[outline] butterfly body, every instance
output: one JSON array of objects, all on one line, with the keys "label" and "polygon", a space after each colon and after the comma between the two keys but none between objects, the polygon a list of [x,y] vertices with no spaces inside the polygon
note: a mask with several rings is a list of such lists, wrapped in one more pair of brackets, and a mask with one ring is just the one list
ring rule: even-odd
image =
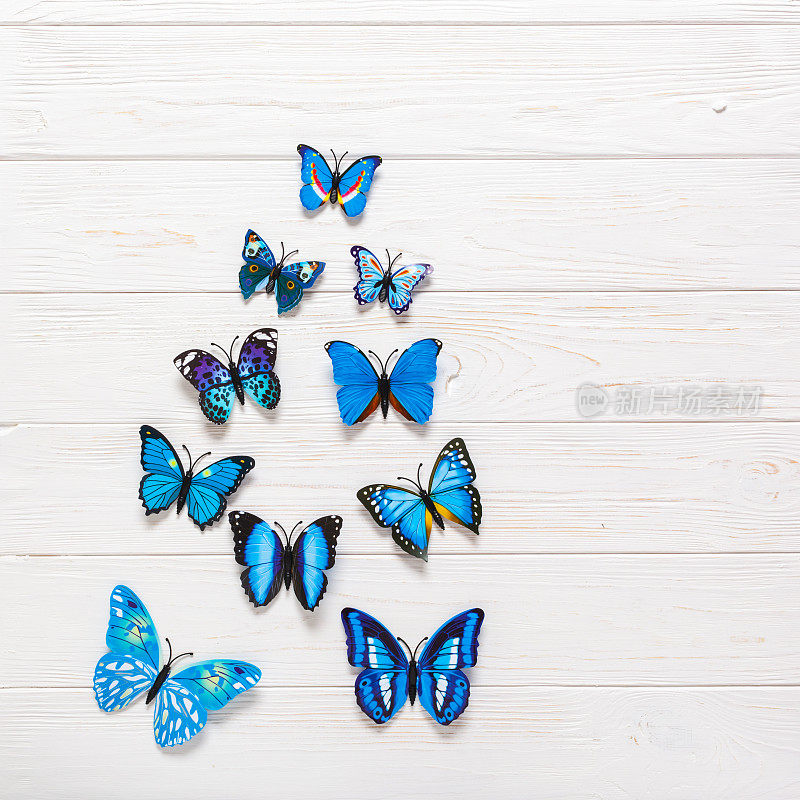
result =
[{"label": "butterfly body", "polygon": [[433,267],[429,264],[412,264],[394,268],[394,264],[402,254],[391,258],[387,249],[388,267],[384,268],[378,258],[369,250],[362,246],[352,246],[351,251],[358,274],[359,279],[354,288],[354,297],[361,306],[375,301],[388,302],[391,309],[398,315],[403,313],[410,307],[412,300],[412,291],[424,278],[433,272]]}]

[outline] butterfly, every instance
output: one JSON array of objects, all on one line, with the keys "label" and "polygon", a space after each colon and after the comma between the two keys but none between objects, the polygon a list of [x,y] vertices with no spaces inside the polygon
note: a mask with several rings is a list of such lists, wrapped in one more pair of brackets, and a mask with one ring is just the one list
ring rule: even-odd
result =
[{"label": "butterfly", "polygon": [[256,465],[252,457],[240,455],[229,457],[216,462],[194,475],[193,470],[199,460],[209,453],[192,460],[189,451],[183,446],[190,460],[189,470],[185,472],[178,455],[165,436],[151,426],[141,426],[140,431],[141,445],[141,464],[146,474],[140,482],[139,495],[147,515],[159,512],[170,507],[177,499],[177,513],[188,503],[188,514],[201,531],[207,526],[212,525],[222,517],[227,504],[225,497],[236,491],[244,477]]},{"label": "butterfly", "polygon": [[427,490],[422,487],[420,477],[421,463],[418,469],[416,481],[405,478],[397,478],[412,483],[417,491],[386,484],[373,484],[357,491],[357,497],[380,526],[392,528],[392,538],[402,550],[426,561],[429,538],[433,522],[444,531],[444,518],[462,525],[478,535],[482,512],[479,492],[472,484],[477,474],[463,440],[456,438],[446,444],[438,456],[431,474]]},{"label": "butterfly", "polygon": [[105,641],[111,651],[100,658],[95,669],[93,683],[96,700],[101,710],[108,712],[121,710],[147,689],[146,705],[154,701],[154,733],[156,741],[163,748],[186,743],[206,725],[207,712],[222,708],[232,699],[257,684],[261,677],[260,669],[244,661],[214,659],[199,662],[170,677],[173,665],[178,659],[194,653],[184,653],[173,656],[171,642],[166,639],[170,651],[163,666],[159,640],[153,620],[139,597],[129,587],[117,585],[110,595],[110,616]]},{"label": "butterfly", "polygon": [[392,272],[393,265],[402,254],[399,254],[392,260],[387,249],[386,253],[389,264],[388,270],[384,270],[378,258],[366,248],[361,246],[354,246],[350,249],[360,278],[354,288],[354,296],[361,306],[378,299],[382,302],[388,301],[390,307],[399,315],[408,309],[412,301],[411,292],[425,277],[433,272],[433,267],[429,264],[414,264],[403,266]]},{"label": "butterfly", "polygon": [[310,288],[325,269],[325,263],[318,261],[305,261],[285,265],[285,260],[299,251],[285,253],[283,243],[281,243],[282,252],[280,261],[276,263],[275,257],[268,246],[254,230],[248,230],[246,234],[241,258],[246,262],[240,269],[239,276],[240,290],[245,300],[250,298],[255,292],[263,288],[267,294],[274,290],[279,315],[296,307],[303,298],[304,289]]},{"label": "butterfly", "polygon": [[299,194],[302,205],[308,210],[316,210],[328,200],[333,204],[339,201],[347,217],[355,217],[363,212],[375,171],[382,162],[382,157],[374,155],[363,157],[352,163],[342,174],[340,168],[346,152],[338,160],[333,150],[334,167],[332,171],[325,159],[318,151],[304,144],[299,144],[297,150],[301,157],[301,179],[303,184]]},{"label": "butterfly", "polygon": [[341,341],[330,341],[324,346],[332,361],[334,382],[342,387],[337,391],[337,400],[342,421],[347,425],[352,425],[365,419],[380,406],[384,418],[387,418],[389,403],[406,419],[424,424],[432,414],[434,392],[430,385],[436,378],[436,360],[442,346],[441,342],[433,338],[417,341],[400,355],[390,375],[387,370],[389,360],[398,350],[391,352],[385,363],[372,351],[367,351],[377,360],[381,371],[377,372],[368,358],[360,349],[349,343]]},{"label": "butterfly", "polygon": [[241,565],[247,567],[241,574],[241,583],[253,606],[265,606],[277,595],[283,583],[288,591],[293,582],[296,596],[304,609],[312,611],[318,606],[327,587],[327,577],[323,571],[334,565],[336,544],[342,525],[342,518],[332,515],[319,518],[303,529],[293,544],[280,525],[274,523],[281,531],[286,541],[285,546],[272,527],[255,515],[238,511],[229,513],[229,521],[233,532],[235,560]]},{"label": "butterfly", "polygon": [[269,410],[276,407],[280,398],[280,382],[273,369],[277,353],[277,329],[263,328],[254,331],[246,338],[239,353],[238,362],[234,364],[232,350],[239,337],[234,338],[229,351],[216,344],[211,344],[223,352],[229,361],[227,367],[215,356],[203,350],[194,349],[183,352],[174,359],[174,364],[181,373],[199,392],[199,404],[204,414],[211,422],[220,425],[228,419],[235,397],[244,406],[245,392],[260,405]]},{"label": "butterfly", "polygon": [[[347,638],[348,660],[351,665],[364,668],[356,678],[355,693],[358,704],[364,713],[378,724],[386,723],[404,704],[408,697],[412,706],[418,694],[424,708],[440,724],[449,725],[467,708],[470,691],[469,681],[460,668],[475,666],[477,659],[478,636],[484,617],[483,609],[475,608],[460,613],[443,624],[429,639],[425,637],[413,652],[404,640],[397,638],[377,619],[355,608],[344,608],[341,613]],[[416,654],[421,644],[428,641],[417,662]],[[399,643],[403,643],[408,650],[410,662]]]}]

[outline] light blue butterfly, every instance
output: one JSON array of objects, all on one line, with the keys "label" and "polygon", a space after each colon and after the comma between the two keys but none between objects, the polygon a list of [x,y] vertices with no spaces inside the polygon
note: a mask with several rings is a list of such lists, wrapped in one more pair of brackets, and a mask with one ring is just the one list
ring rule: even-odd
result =
[{"label": "light blue butterfly", "polygon": [[93,684],[98,707],[105,712],[122,710],[147,689],[146,705],[154,701],[154,733],[156,741],[162,748],[183,744],[195,736],[206,724],[207,712],[222,708],[233,698],[257,684],[262,672],[252,664],[241,661],[216,659],[199,662],[170,677],[172,666],[177,659],[194,654],[186,653],[173,656],[170,641],[167,660],[162,667],[160,644],[154,623],[143,603],[130,588],[118,584],[110,595],[110,615],[106,637],[110,652],[100,658],[95,668]]}]

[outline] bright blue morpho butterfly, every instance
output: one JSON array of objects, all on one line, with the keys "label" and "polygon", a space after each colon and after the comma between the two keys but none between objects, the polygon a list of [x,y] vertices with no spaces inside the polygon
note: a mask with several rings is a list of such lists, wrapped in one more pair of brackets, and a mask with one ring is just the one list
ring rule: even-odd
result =
[{"label": "bright blue morpho butterfly", "polygon": [[331,515],[319,518],[303,529],[293,544],[290,538],[302,523],[298,523],[289,535],[275,522],[285,539],[285,545],[269,524],[253,514],[233,510],[228,517],[233,532],[235,560],[246,568],[241,574],[241,584],[253,606],[265,606],[277,595],[282,583],[288,589],[293,585],[298,600],[304,609],[312,611],[318,606],[326,590],[327,577],[324,571],[334,565],[336,544],[342,525],[342,517]]},{"label": "bright blue morpho butterfly", "polygon": [[433,272],[433,268],[430,264],[420,263],[402,266],[393,271],[393,266],[403,253],[391,258],[387,249],[388,266],[385,271],[378,258],[369,250],[362,246],[352,246],[351,251],[359,277],[354,289],[354,295],[359,305],[365,305],[378,299],[382,302],[388,301],[390,308],[398,315],[406,311],[412,303],[412,291],[424,278]]},{"label": "bright blue morpho butterfly", "polygon": [[[440,724],[449,725],[467,708],[470,691],[469,681],[461,669],[475,666],[477,659],[478,637],[484,617],[483,609],[475,608],[460,613],[443,624],[429,639],[425,637],[413,651],[403,639],[398,639],[378,620],[362,611],[346,607],[342,612],[342,620],[347,637],[348,660],[351,665],[364,668],[355,681],[355,697],[363,712],[378,724],[386,723],[404,704],[407,698],[413,706],[417,695],[428,713]],[[425,640],[429,640],[417,661],[416,652]],[[406,656],[399,642],[406,646],[410,659]]]},{"label": "bright blue morpho butterfly", "polygon": [[222,459],[195,473],[193,471],[199,460],[210,453],[206,453],[193,460],[187,448],[183,445],[190,460],[189,468],[185,471],[178,455],[164,435],[151,426],[141,426],[140,431],[141,443],[141,464],[146,474],[140,482],[139,495],[147,516],[169,508],[176,501],[178,514],[186,503],[189,516],[201,531],[221,518],[227,506],[226,496],[236,491],[244,477],[256,464],[250,456],[238,455]]},{"label": "bright blue morpho butterfly", "polygon": [[257,291],[263,288],[267,294],[274,291],[279,315],[296,307],[303,298],[304,290],[311,287],[324,270],[326,263],[318,261],[305,261],[285,265],[285,260],[298,251],[285,252],[281,241],[282,254],[280,260],[276,262],[275,256],[261,237],[251,229],[247,231],[241,256],[246,263],[240,268],[239,277],[240,289],[244,299],[248,299]]},{"label": "bright blue morpho butterfly", "polygon": [[339,172],[346,152],[339,159],[331,149],[335,167],[331,169],[324,157],[317,150],[301,143],[296,149],[301,157],[301,176],[302,184],[299,195],[302,204],[306,210],[315,210],[329,200],[331,204],[339,202],[347,217],[355,217],[363,212],[375,171],[382,162],[382,158],[376,155],[361,157],[352,164],[343,172]]},{"label": "bright blue morpho butterfly", "polygon": [[337,401],[342,421],[348,426],[363,421],[379,407],[386,419],[390,403],[405,419],[424,424],[430,417],[433,410],[433,389],[429,384],[435,380],[437,368],[436,360],[443,344],[438,340],[430,338],[415,342],[398,357],[391,374],[387,372],[389,360],[398,350],[393,350],[384,363],[372,350],[367,351],[378,362],[380,373],[376,370],[368,358],[360,349],[349,343],[341,341],[327,342],[325,348],[332,361],[334,382],[341,387],[337,392]]},{"label": "bright blue morpho butterfly", "polygon": [[199,662],[170,677],[172,668],[176,660],[194,653],[185,653],[173,656],[171,643],[168,638],[169,654],[163,666],[160,643],[154,622],[143,603],[130,588],[118,584],[111,592],[109,621],[105,640],[111,652],[100,658],[95,669],[93,683],[96,700],[101,710],[108,712],[121,710],[147,689],[146,705],[154,701],[154,733],[156,741],[162,748],[185,744],[205,726],[208,712],[222,708],[233,698],[257,684],[261,677],[261,670],[248,662],[223,659],[213,659]]},{"label": "bright blue morpho butterfly", "polygon": [[380,483],[364,487],[357,492],[357,497],[380,526],[392,528],[393,541],[405,552],[427,561],[428,544],[433,522],[444,531],[444,518],[455,522],[478,534],[482,515],[482,508],[479,492],[472,484],[476,477],[476,472],[463,439],[455,438],[446,444],[440,453],[432,470],[427,489],[423,488],[420,477],[421,463],[418,468],[416,481],[406,478],[398,478],[412,484],[417,491]]},{"label": "bright blue morpho butterfly", "polygon": [[183,352],[174,359],[174,364],[181,373],[199,392],[199,404],[205,416],[215,424],[223,424],[228,419],[235,398],[244,406],[245,392],[265,409],[270,410],[276,407],[280,398],[280,382],[273,370],[277,353],[278,330],[263,327],[250,333],[243,343],[236,364],[233,359],[233,348],[239,337],[235,337],[228,352],[218,344],[210,343],[221,350],[228,359],[227,367],[215,356],[203,350],[194,349]]}]

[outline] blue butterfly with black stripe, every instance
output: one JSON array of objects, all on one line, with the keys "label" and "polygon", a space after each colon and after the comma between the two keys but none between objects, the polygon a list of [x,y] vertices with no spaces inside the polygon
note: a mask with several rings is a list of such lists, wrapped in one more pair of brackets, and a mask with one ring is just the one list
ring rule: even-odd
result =
[{"label": "blue butterfly with black stripe", "polygon": [[253,458],[242,455],[232,456],[213,463],[195,474],[193,470],[206,453],[193,460],[187,448],[183,446],[190,460],[189,470],[185,470],[177,453],[165,436],[153,427],[144,425],[140,428],[141,448],[141,465],[146,473],[140,482],[139,497],[148,516],[169,508],[175,501],[178,514],[186,504],[188,515],[201,531],[207,526],[212,525],[222,517],[227,505],[226,497],[236,491],[245,476],[256,465]]},{"label": "blue butterfly with black stripe", "polygon": [[[430,716],[442,725],[450,725],[467,708],[470,694],[470,684],[462,669],[475,666],[477,659],[478,637],[484,617],[483,609],[473,608],[456,615],[442,625],[429,640],[426,636],[413,651],[403,639],[398,639],[377,619],[356,608],[344,608],[341,613],[343,625],[346,633],[348,660],[352,666],[364,668],[355,681],[355,693],[358,704],[364,713],[377,724],[383,724],[392,718],[408,699],[413,706],[417,696]],[[420,646],[428,640],[418,660],[416,654]],[[401,641],[408,649],[408,658],[400,645]]]},{"label": "blue butterfly with black stripe", "polygon": [[241,574],[241,583],[253,606],[265,606],[278,594],[282,583],[288,589],[293,585],[297,598],[304,609],[312,611],[318,606],[327,588],[327,577],[324,571],[334,566],[337,539],[341,530],[342,520],[339,516],[331,515],[319,518],[303,529],[293,544],[290,537],[302,523],[298,523],[289,535],[276,523],[285,537],[285,544],[271,526],[260,518],[247,512],[234,511],[229,514],[229,521],[233,532],[235,560],[246,568]]}]

